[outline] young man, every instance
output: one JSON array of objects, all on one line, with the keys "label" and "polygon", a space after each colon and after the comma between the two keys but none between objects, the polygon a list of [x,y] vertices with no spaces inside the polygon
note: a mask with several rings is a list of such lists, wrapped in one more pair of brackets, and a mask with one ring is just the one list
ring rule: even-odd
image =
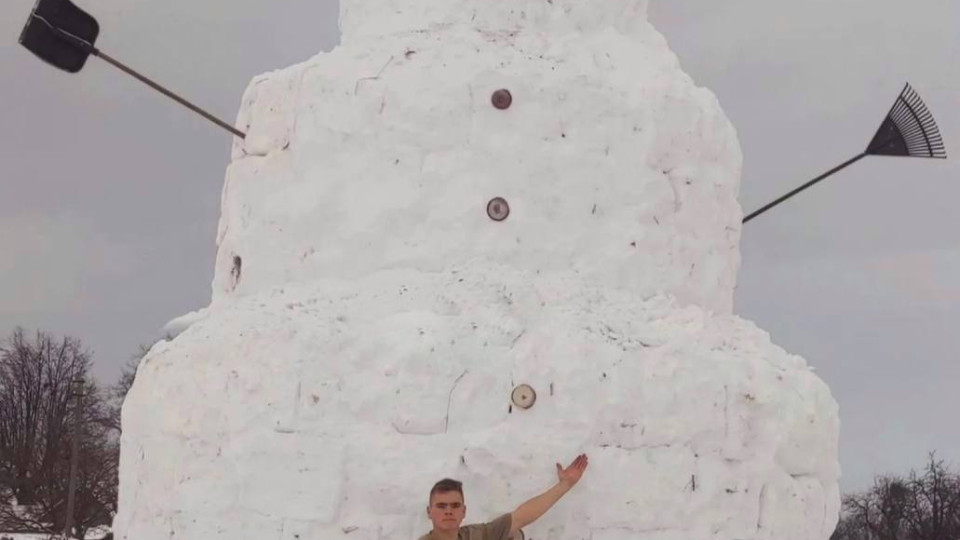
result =
[{"label": "young man", "polygon": [[508,540],[518,531],[537,520],[546,512],[579,481],[588,464],[587,455],[581,454],[566,468],[562,468],[560,464],[556,464],[559,482],[548,490],[522,504],[511,513],[505,514],[490,522],[486,523],[461,527],[461,523],[465,517],[466,508],[461,483],[450,479],[438,481],[431,490],[427,513],[434,526],[431,532],[421,537],[420,540]]}]

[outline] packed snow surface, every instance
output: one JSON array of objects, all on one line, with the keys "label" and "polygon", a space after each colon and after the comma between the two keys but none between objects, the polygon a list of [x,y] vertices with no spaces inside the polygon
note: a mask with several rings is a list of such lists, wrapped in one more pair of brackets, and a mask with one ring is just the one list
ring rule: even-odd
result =
[{"label": "packed snow surface", "polygon": [[[627,34],[609,25],[586,26],[590,31],[547,32],[533,24],[542,19],[601,19],[621,10],[578,2],[564,2],[452,2],[450,12],[462,19],[467,3],[486,15],[487,29],[479,30],[469,24],[430,24],[424,29],[353,40],[306,63],[255,79],[246,94],[239,124],[249,133],[245,142],[238,141],[224,191],[214,298],[257,293],[287,283],[329,278],[353,278],[392,268],[434,272],[482,258],[523,270],[545,272],[576,271],[596,282],[649,295],[665,293],[718,312],[730,313],[739,257],[737,248],[742,214],[736,200],[742,160],[736,135],[712,94],[693,85],[660,35],[636,15]],[[487,216],[487,203],[500,196],[510,205],[510,218],[497,224]],[[445,11],[441,2],[392,2],[419,15]],[[508,89],[514,102],[506,111],[490,105],[493,92]],[[529,30],[513,28],[527,5],[533,13]],[[343,11],[372,9],[373,2],[347,2]],[[511,23],[500,30],[488,22],[498,13]]]},{"label": "packed snow surface", "polygon": [[[490,519],[551,486],[555,463],[585,451],[592,462],[584,479],[556,508],[527,530],[527,537],[557,540],[828,539],[838,516],[837,404],[805,362],[772,344],[765,332],[731,314],[742,213],[736,201],[742,159],[735,132],[711,93],[696,87],[645,17],[645,2],[633,0],[342,0],[342,46],[299,65],[254,79],[245,95],[237,123],[249,136],[236,143],[224,190],[212,305],[200,314],[175,321],[176,339],[156,345],[143,362],[125,407],[117,538],[132,540],[237,538],[407,540],[430,530],[424,511],[430,485],[445,475],[465,481],[469,522]],[[535,399],[517,403],[512,392],[523,384],[535,391]]]}]

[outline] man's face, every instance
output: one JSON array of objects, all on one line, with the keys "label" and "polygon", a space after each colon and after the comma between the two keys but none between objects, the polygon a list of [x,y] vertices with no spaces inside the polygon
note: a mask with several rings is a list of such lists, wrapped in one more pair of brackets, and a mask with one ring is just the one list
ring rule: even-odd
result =
[{"label": "man's face", "polygon": [[465,516],[466,508],[461,494],[455,491],[448,492],[436,493],[431,497],[430,505],[427,510],[428,515],[432,522],[435,530],[442,531],[458,530]]}]

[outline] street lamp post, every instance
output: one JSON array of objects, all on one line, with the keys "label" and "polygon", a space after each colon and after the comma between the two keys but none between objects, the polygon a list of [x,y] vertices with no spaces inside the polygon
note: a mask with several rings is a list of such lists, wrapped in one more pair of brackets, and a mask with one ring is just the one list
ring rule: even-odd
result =
[{"label": "street lamp post", "polygon": [[71,537],[74,521],[75,494],[77,479],[77,474],[79,455],[79,441],[81,437],[82,419],[82,402],[84,387],[84,383],[83,379],[75,379],[72,384],[72,393],[75,400],[71,457],[69,482],[67,498],[67,504],[63,536],[67,538]]}]

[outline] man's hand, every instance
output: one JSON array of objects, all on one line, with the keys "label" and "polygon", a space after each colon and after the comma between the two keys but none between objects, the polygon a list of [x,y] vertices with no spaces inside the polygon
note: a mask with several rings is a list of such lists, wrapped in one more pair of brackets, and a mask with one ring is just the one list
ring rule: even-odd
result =
[{"label": "man's hand", "polygon": [[558,462],[557,467],[558,483],[542,494],[527,501],[521,505],[512,513],[511,527],[510,534],[514,533],[538,519],[574,486],[581,478],[589,462],[585,454],[580,454],[565,470]]},{"label": "man's hand", "polygon": [[559,483],[570,489],[579,481],[587,467],[588,463],[588,457],[584,454],[580,454],[565,470],[560,463],[556,464]]}]

